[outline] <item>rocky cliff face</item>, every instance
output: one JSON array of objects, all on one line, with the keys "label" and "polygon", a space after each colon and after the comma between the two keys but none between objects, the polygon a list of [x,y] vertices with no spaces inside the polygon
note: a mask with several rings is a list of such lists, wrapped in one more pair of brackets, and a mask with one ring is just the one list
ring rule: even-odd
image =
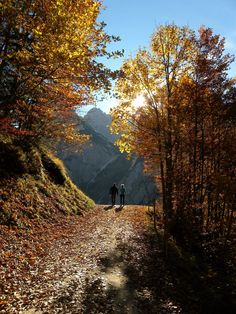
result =
[{"label": "rocky cliff face", "polygon": [[141,160],[136,157],[131,158],[131,160],[127,160],[125,155],[120,153],[118,149],[114,144],[115,136],[110,133],[107,127],[111,120],[110,116],[105,114],[99,109],[94,108],[87,113],[83,120],[83,132],[91,135],[91,139],[84,149],[82,153],[66,153],[60,152],[59,155],[63,160],[73,181],[77,185],[98,204],[106,204],[110,202],[109,195],[110,186],[115,182],[118,186],[122,183],[125,184],[127,191],[127,203],[132,204],[148,204],[157,192],[152,180],[149,176],[143,174],[143,164]]},{"label": "rocky cliff face", "polygon": [[103,135],[107,140],[113,144],[117,137],[116,135],[110,133],[108,126],[110,125],[111,121],[111,116],[105,113],[101,110],[96,108],[93,108],[85,115],[84,120],[86,123],[88,125],[92,127],[94,131],[95,131],[99,134]]}]

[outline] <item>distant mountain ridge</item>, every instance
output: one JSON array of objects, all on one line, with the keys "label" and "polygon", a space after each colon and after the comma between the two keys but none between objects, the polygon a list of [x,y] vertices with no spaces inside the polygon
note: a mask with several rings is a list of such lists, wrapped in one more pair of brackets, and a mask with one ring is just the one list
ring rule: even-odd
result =
[{"label": "distant mountain ridge", "polygon": [[58,155],[63,161],[68,170],[70,176],[74,183],[78,186],[98,204],[106,204],[110,202],[109,195],[110,186],[114,183],[121,184],[125,184],[127,191],[127,203],[132,204],[146,204],[150,202],[153,197],[157,195],[157,191],[154,183],[151,177],[143,174],[143,163],[140,158],[134,157],[127,161],[125,154],[121,154],[114,142],[117,137],[109,133],[108,125],[111,123],[111,117],[97,108],[92,108],[82,120],[82,132],[91,136],[90,140],[86,145],[84,150],[80,153],[66,153],[61,150]]}]

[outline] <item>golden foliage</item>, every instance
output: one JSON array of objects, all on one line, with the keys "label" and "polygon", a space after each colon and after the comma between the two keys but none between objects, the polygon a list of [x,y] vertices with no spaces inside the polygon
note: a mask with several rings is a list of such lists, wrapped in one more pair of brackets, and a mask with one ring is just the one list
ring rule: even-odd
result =
[{"label": "golden foliage", "polygon": [[[26,133],[34,137],[47,136],[64,137],[70,141],[78,137],[75,132],[71,132],[74,128],[73,124],[68,117],[73,110],[78,106],[91,103],[95,92],[103,89],[108,90],[110,86],[109,80],[116,75],[97,61],[100,56],[110,57],[105,47],[113,40],[118,40],[113,36],[109,36],[104,32],[104,23],[98,23],[97,19],[101,9],[101,2],[94,0],[47,0],[43,1],[37,0],[31,1],[27,0],[13,1],[8,0],[1,3],[0,24],[1,37],[0,60],[1,101],[2,105],[1,114],[2,129],[7,133],[22,134]],[[80,136],[79,140],[84,138]]]},{"label": "golden foliage", "polygon": [[[232,222],[232,207],[234,196],[221,186],[234,186],[233,173],[235,153],[228,141],[234,138],[235,130],[233,117],[235,104],[235,85],[233,80],[227,78],[227,69],[234,58],[224,53],[224,40],[218,35],[213,35],[213,30],[201,27],[198,35],[187,27],[179,27],[175,25],[167,25],[158,27],[151,39],[150,50],[144,49],[139,50],[135,57],[125,61],[122,67],[122,74],[117,84],[117,92],[120,98],[120,104],[112,110],[112,119],[111,130],[121,136],[117,143],[121,150],[130,153],[135,152],[144,158],[146,167],[155,175],[162,191],[164,217],[166,225],[176,214],[179,220],[188,218],[194,227],[198,226],[198,232],[207,229],[221,228],[222,234],[231,228]],[[135,100],[139,94],[144,96],[145,100],[141,106],[135,106]]]}]

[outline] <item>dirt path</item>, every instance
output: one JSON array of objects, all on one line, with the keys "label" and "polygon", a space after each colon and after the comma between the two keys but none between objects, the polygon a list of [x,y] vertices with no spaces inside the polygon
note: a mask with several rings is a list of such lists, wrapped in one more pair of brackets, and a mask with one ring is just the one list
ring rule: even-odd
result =
[{"label": "dirt path", "polygon": [[[151,313],[185,313],[177,299],[175,285],[167,269],[165,268],[159,248],[148,228],[148,218],[145,207],[139,206],[125,206],[124,208],[104,206],[97,206],[96,208],[78,220],[71,230],[67,230],[63,236],[54,241],[48,249],[48,254],[35,265],[30,268],[29,272],[24,274],[24,281],[14,290],[14,298],[0,312],[5,313],[39,314],[44,313],[86,313],[90,314],[97,313],[118,313],[122,314]],[[20,276],[16,268],[15,277]],[[186,292],[182,291],[183,297]]]}]

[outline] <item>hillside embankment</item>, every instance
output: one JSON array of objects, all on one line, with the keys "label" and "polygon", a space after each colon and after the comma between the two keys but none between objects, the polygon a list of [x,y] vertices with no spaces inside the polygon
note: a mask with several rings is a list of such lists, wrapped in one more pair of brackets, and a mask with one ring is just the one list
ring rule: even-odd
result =
[{"label": "hillside embankment", "polygon": [[0,141],[0,224],[20,228],[28,228],[33,224],[47,220],[55,219],[59,216],[75,214],[82,214],[83,210],[90,208],[94,205],[93,201],[78,189],[72,182],[67,174],[62,162],[51,153],[44,148],[35,148],[31,146],[24,147],[22,144],[9,141]]}]

